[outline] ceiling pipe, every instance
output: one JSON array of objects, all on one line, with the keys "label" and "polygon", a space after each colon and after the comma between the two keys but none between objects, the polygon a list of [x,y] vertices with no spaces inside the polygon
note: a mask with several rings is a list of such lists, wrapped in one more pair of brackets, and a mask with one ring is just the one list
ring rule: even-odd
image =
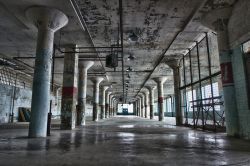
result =
[{"label": "ceiling pipe", "polygon": [[154,67],[152,71],[147,77],[141,86],[140,89],[135,96],[135,97],[138,96],[138,95],[142,89],[145,85],[146,83],[150,78],[153,73],[157,67],[162,61],[165,57],[165,53],[169,50],[172,45],[177,38],[186,28],[193,19],[195,16],[199,11],[205,4],[208,0],[204,0],[198,8],[192,12],[190,16],[188,18],[183,27],[177,32],[172,40],[168,46],[162,53],[160,57],[157,61],[155,66]]},{"label": "ceiling pipe", "polygon": [[[91,35],[89,31],[85,21],[82,15],[78,5],[76,1],[74,0],[70,0],[72,6],[76,14],[79,19],[80,23],[84,28],[84,29],[87,33],[90,39],[91,43],[92,46],[95,47],[92,36]],[[106,74],[105,68],[102,63],[100,59],[98,52],[97,55],[99,59],[103,69]],[[97,52],[96,48],[95,51]]]},{"label": "ceiling pipe", "polygon": [[125,89],[124,78],[124,60],[123,45],[123,9],[122,2],[124,1],[120,0],[119,1],[119,8],[120,24],[120,32],[121,44],[121,48],[122,64],[122,77],[123,93],[123,102],[127,102],[125,100],[125,92],[124,87]]}]

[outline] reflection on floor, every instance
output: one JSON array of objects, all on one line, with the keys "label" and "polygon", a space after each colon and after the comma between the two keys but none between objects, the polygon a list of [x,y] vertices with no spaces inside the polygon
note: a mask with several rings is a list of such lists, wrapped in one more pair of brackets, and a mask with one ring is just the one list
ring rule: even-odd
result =
[{"label": "reflection on floor", "polygon": [[250,165],[250,142],[232,138],[228,138],[225,134],[216,134],[192,130],[189,128],[167,125],[166,122],[159,122],[136,117],[115,117],[110,119],[97,122],[88,122],[86,126],[72,131],[62,131],[58,129],[53,129],[51,137],[36,139],[27,139],[27,129],[0,129],[0,165],[12,166],[19,165],[29,166],[30,165],[59,165],[63,166],[70,165],[103,166],[148,165],[152,166],[169,165],[169,166],[180,165],[186,166],[191,165],[214,165]]}]

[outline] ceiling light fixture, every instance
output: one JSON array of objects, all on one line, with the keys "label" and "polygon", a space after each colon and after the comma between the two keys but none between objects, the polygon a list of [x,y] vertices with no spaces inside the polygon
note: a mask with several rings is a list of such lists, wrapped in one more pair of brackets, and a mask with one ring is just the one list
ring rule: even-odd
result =
[{"label": "ceiling light fixture", "polygon": [[133,69],[130,67],[129,67],[125,70],[128,72],[132,71]]},{"label": "ceiling light fixture", "polygon": [[128,39],[133,42],[139,41],[138,40],[138,36],[134,33],[136,32],[133,32],[129,34]]},{"label": "ceiling light fixture", "polygon": [[135,58],[131,53],[128,58],[128,60],[132,60],[131,61],[135,59]]}]

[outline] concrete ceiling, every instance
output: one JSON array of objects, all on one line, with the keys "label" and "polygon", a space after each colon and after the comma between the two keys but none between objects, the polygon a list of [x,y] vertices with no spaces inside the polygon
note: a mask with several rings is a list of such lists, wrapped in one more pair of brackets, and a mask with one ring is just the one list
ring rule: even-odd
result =
[{"label": "concrete ceiling", "polygon": [[[195,43],[201,39],[208,30],[200,24],[200,18],[204,9],[204,0],[123,0],[123,25],[124,69],[131,67],[133,71],[129,72],[125,72],[125,80],[130,80],[128,91],[128,99],[130,102],[141,89],[143,85],[148,86],[157,85],[151,78],[162,76],[167,76],[169,80],[165,83],[167,88],[165,95],[173,92],[173,86],[172,71],[164,62],[164,57],[173,56],[179,56],[185,54]],[[35,56],[37,29],[25,18],[25,10],[29,7],[35,5],[42,5],[56,8],[66,13],[69,18],[69,24],[65,27],[55,34],[55,44],[62,49],[66,44],[76,44],[81,47],[109,47],[116,44],[118,40],[121,45],[120,37],[121,29],[119,26],[120,21],[119,8],[119,0],[77,0],[76,3],[86,24],[85,31],[83,28],[69,0],[62,0],[58,1],[54,0],[7,0],[0,0],[0,15],[1,19],[0,26],[0,53],[10,58],[16,57]],[[103,53],[103,51],[97,54],[93,48],[83,50],[89,53],[80,53],[79,56],[84,57],[88,57],[95,60],[95,64],[89,71],[89,76],[102,76],[106,78],[101,85],[112,85],[111,91],[118,96],[122,96],[122,65],[120,60],[115,73],[113,69],[105,67],[105,58],[108,53]],[[62,85],[63,58],[56,59],[55,66],[55,84]],[[34,67],[34,59],[20,59],[21,62],[15,62],[21,65],[27,64]],[[129,35],[134,32],[139,38],[136,42],[130,40]],[[26,66],[25,72],[32,74],[32,68]],[[93,82],[89,81],[89,88],[88,94],[91,95],[92,91],[91,86]],[[135,60],[127,60],[129,55],[133,55]],[[56,56],[63,56],[63,54],[56,50]],[[99,56],[101,61],[96,57]],[[126,77],[129,75],[130,79]],[[88,28],[89,34],[87,32]]]}]

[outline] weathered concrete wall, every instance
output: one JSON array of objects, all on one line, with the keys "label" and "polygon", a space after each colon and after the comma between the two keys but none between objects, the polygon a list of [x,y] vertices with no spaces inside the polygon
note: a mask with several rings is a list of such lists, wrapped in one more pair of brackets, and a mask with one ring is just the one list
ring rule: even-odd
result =
[{"label": "weathered concrete wall", "polygon": [[[10,115],[12,110],[13,101],[14,91],[14,87],[12,86],[7,85],[3,84],[0,84],[0,123],[8,123],[10,119]],[[13,112],[14,112],[14,121],[15,123],[18,119],[18,108],[21,107],[30,108],[31,106],[31,101],[32,93],[31,89],[16,88],[16,94],[15,96]],[[52,114],[54,119],[56,118],[60,118],[60,107],[61,103],[60,102],[60,98],[57,100],[56,96],[52,95],[51,94],[52,106]]]},{"label": "weathered concrete wall", "polygon": [[239,124],[240,136],[243,138],[250,139],[250,111],[248,105],[248,96],[245,67],[244,66],[243,54],[241,48],[241,44],[246,41],[250,39],[250,19],[249,21],[250,13],[250,1],[248,0],[240,0],[234,5],[231,17],[229,21],[228,29],[229,29],[229,41],[232,51],[232,59],[233,73],[235,89],[235,93],[237,105],[237,110],[239,118]]},{"label": "weathered concrete wall", "polygon": [[237,103],[237,107],[239,119],[240,135],[242,137],[248,139],[250,139],[250,111],[248,105],[248,99],[247,90],[246,77],[245,73],[243,57],[241,47],[237,47],[233,49],[232,54],[233,76],[234,74],[235,90]]},{"label": "weathered concrete wall", "polygon": [[229,32],[230,36],[229,37],[231,46],[234,47],[239,45],[245,41],[250,39],[250,20],[249,22],[250,14],[250,9],[249,11],[250,5],[250,1],[248,0],[238,0],[233,9],[231,18],[230,19],[228,29],[229,27]]},{"label": "weathered concrete wall", "polygon": [[86,117],[92,117],[93,113],[93,105],[92,105],[88,103],[87,102],[86,108],[87,108],[85,113],[86,115]]},{"label": "weathered concrete wall", "polygon": [[[14,92],[14,88],[15,87],[2,84],[0,84],[0,123],[5,123],[9,122],[9,120],[12,108]],[[18,117],[18,108],[21,107],[25,107],[30,108],[31,106],[31,97],[32,93],[31,90],[27,89],[16,88],[16,96],[14,102],[14,106],[13,110],[14,114],[14,121],[16,121]]]}]

